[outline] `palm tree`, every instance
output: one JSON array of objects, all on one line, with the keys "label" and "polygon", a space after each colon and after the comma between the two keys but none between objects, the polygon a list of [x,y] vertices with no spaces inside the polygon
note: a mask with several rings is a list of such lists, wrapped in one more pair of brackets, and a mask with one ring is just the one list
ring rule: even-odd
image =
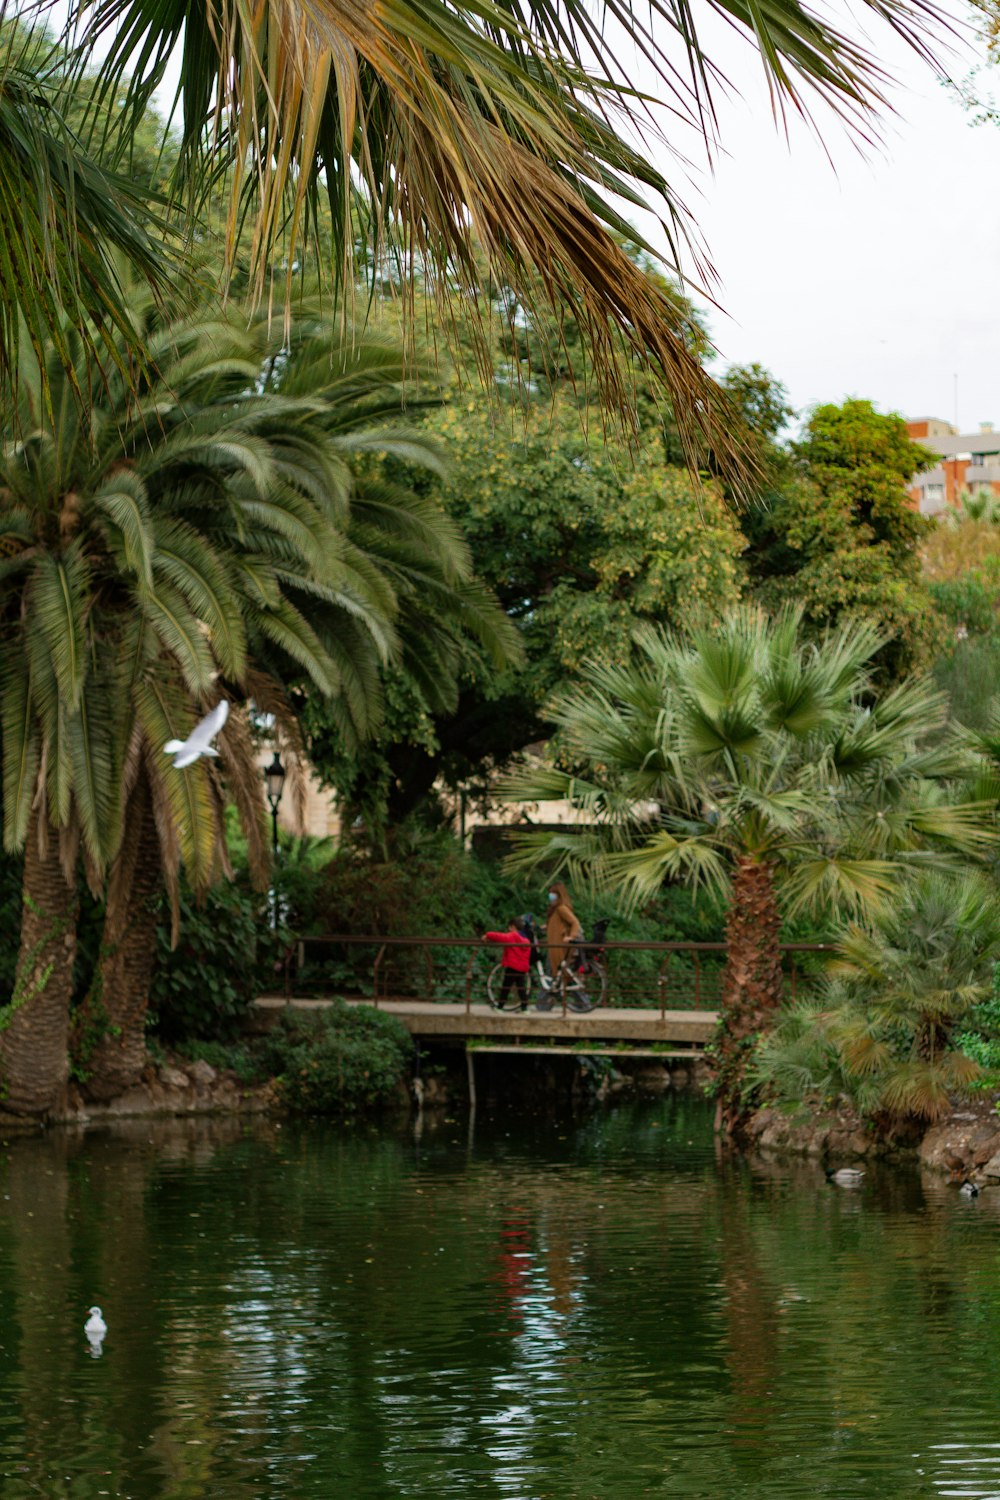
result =
[{"label": "palm tree", "polygon": [[729,897],[718,1070],[720,1113],[732,1131],[742,1117],[742,1073],[756,1036],[769,1026],[782,995],[779,940],[782,912],[829,908],[871,914],[894,892],[908,867],[980,854],[994,839],[992,803],[955,800],[948,783],[969,770],[972,759],[948,733],[946,701],[926,679],[912,679],[875,697],[871,664],[884,639],[874,625],[847,623],[810,642],[801,631],[801,611],[787,611],[773,619],[745,606],[720,622],[685,635],[648,632],[639,638],[637,659],[620,666],[594,666],[553,707],[560,758],[570,769],[527,770],[508,784],[516,798],[568,798],[590,821],[586,833],[522,835],[517,863],[556,862],[640,903],[674,880],[711,887]]},{"label": "palm tree", "polygon": [[136,329],[124,313],[127,280],[137,277],[161,291],[167,288],[178,266],[163,234],[161,217],[167,206],[83,142],[70,123],[79,112],[81,94],[71,86],[67,53],[50,42],[43,24],[32,27],[23,20],[0,21],[0,262],[0,393],[6,398],[16,377],[20,349],[27,343],[39,356],[46,345],[56,350],[71,381],[76,367],[68,329],[84,342],[92,359],[122,362],[123,349],[137,353]]},{"label": "palm tree", "polygon": [[[175,776],[161,756],[166,739],[185,735],[194,719],[219,693],[252,701],[294,737],[296,727],[280,684],[301,679],[342,704],[344,723],[361,735],[378,719],[378,666],[400,649],[398,587],[348,536],[352,463],[360,451],[394,452],[412,462],[422,449],[411,431],[382,421],[392,383],[399,403],[399,356],[390,364],[375,343],[332,356],[329,330],[322,342],[327,386],[301,396],[261,386],[261,375],[279,353],[262,320],[251,327],[204,314],[146,330],[152,360],[138,390],[95,373],[85,406],[71,399],[71,380],[53,351],[47,376],[23,362],[17,440],[0,460],[0,534],[6,587],[0,617],[4,662],[2,684],[5,841],[10,849],[27,843],[24,926],[15,1000],[0,1037],[7,1107],[32,1113],[50,1108],[66,1075],[66,1025],[71,994],[77,850],[95,890],[111,864],[104,948],[79,1035],[98,1091],[121,1087],[139,1068],[153,930],[152,898],[162,870],[173,893],[181,863],[197,890],[224,869],[223,786],[206,762]],[[257,869],[267,866],[259,779],[246,715],[233,714],[222,745],[226,789],[243,817]],[[419,543],[410,542],[428,574],[461,587],[471,580],[447,521],[436,538],[426,515]],[[484,602],[480,624],[502,642],[503,628]],[[344,408],[351,400],[361,420],[350,432]],[[82,343],[76,380],[87,378]]]},{"label": "palm tree", "polygon": [[890,1121],[933,1121],[952,1109],[952,1097],[973,1081],[981,1069],[956,1044],[964,1019],[991,994],[994,967],[1000,955],[1000,913],[989,883],[976,872],[955,876],[925,871],[903,885],[897,896],[864,925],[852,924],[839,944],[828,982],[818,998],[784,1018],[756,1055],[752,1070],[755,1083],[793,1099],[810,1092],[849,1092],[862,1114]]},{"label": "palm tree", "polygon": [[[252,12],[235,3],[191,5],[185,0],[102,0],[70,9],[86,46],[107,49],[99,65],[108,91],[121,89],[126,72],[139,68],[125,92],[136,109],[162,79],[166,56],[178,49],[183,100],[183,148],[189,176],[226,196],[228,266],[248,240],[251,283],[263,293],[279,244],[289,278],[295,276],[321,191],[326,196],[337,290],[349,299],[359,267],[374,285],[395,277],[408,289],[427,276],[441,297],[442,327],[448,328],[447,297],[457,289],[479,318],[478,354],[489,361],[489,286],[509,289],[520,304],[574,320],[603,392],[623,411],[631,410],[631,371],[615,354],[621,348],[659,371],[686,433],[707,430],[721,453],[730,449],[716,389],[687,347],[685,326],[670,298],[625,255],[615,236],[637,239],[618,204],[658,209],[676,271],[684,245],[697,246],[697,233],[675,185],[650,157],[668,158],[684,176],[692,139],[715,143],[714,89],[724,75],[703,42],[695,7],[654,0],[648,13],[631,4],[460,5],[390,0],[376,11],[358,11],[336,0],[271,4]],[[771,8],[707,0],[703,19],[725,18],[759,54],[777,119],[787,108],[806,115],[811,94],[870,139],[884,96],[886,73],[861,31],[842,32],[797,0],[782,0]],[[938,12],[923,0],[868,0],[870,11],[926,58]],[[623,32],[652,74],[662,111],[623,75],[617,54]],[[632,144],[644,130],[650,147]]]},{"label": "palm tree", "polygon": [[[379,477],[378,466],[358,467],[378,455],[438,469],[442,460],[433,445],[399,418],[407,384],[401,350],[370,338],[352,348],[331,346],[330,328],[300,316],[292,344],[276,356],[263,319],[254,324],[265,374],[253,405],[252,430],[273,445],[286,489],[272,491],[271,502],[287,509],[250,547],[225,535],[237,516],[220,514],[217,495],[183,496],[184,520],[240,566],[266,561],[299,626],[293,643],[259,626],[254,595],[235,597],[246,630],[248,670],[241,684],[259,714],[267,714],[292,766],[304,764],[305,749],[292,699],[319,695],[330,706],[348,743],[356,743],[380,720],[380,666],[391,656],[433,683],[434,701],[445,699],[455,678],[464,640],[474,640],[500,668],[518,660],[518,636],[495,600],[475,579],[467,546],[441,507]],[[261,779],[246,713],[232,718],[220,744],[223,787],[208,774],[216,802],[214,820],[192,820],[188,805],[157,815],[157,784],[176,785],[157,757],[156,733],[147,742],[145,765],[154,767],[151,797],[140,774],[133,789],[121,847],[111,869],[101,956],[90,1001],[81,1016],[79,1056],[90,1097],[112,1098],[137,1081],[145,1060],[145,1018],[155,944],[155,903],[162,871],[167,877],[177,927],[178,830],[209,834],[200,869],[189,853],[183,856],[195,888],[228,867],[222,831],[222,796],[235,800],[247,838],[251,873],[265,877],[268,850],[261,833]],[[315,547],[301,530],[304,502],[318,498],[337,528],[336,544],[319,568]],[[302,652],[301,636],[308,628],[319,648]],[[156,510],[177,503],[167,484]],[[217,436],[226,441],[238,430],[235,422]]]},{"label": "palm tree", "polygon": [[[75,877],[79,852],[92,888],[98,891],[128,827],[123,853],[148,881],[149,822],[157,823],[170,852],[168,876],[182,859],[196,887],[216,873],[219,843],[219,796],[211,775],[200,767],[182,778],[165,776],[159,747],[189,725],[195,708],[219,692],[218,676],[238,687],[248,673],[248,641],[241,596],[253,598],[253,628],[314,669],[325,690],[334,691],[336,669],[306,622],[273,580],[267,552],[270,541],[308,578],[337,544],[333,524],[293,495],[283,505],[277,465],[292,460],[254,431],[245,398],[260,370],[260,350],[231,324],[202,318],[174,324],[165,335],[146,329],[156,365],[147,369],[137,393],[132,379],[109,379],[89,363],[85,342],[69,334],[73,368],[51,347],[47,367],[21,356],[13,432],[1,460],[5,588],[0,623],[3,651],[4,839],[10,850],[25,844],[24,915],[17,980],[0,1042],[7,1108],[32,1113],[50,1108],[65,1078],[75,927]],[[215,543],[232,533],[250,538],[239,568]],[[189,514],[198,502],[212,509],[213,533],[200,532]],[[369,601],[376,661],[388,627]],[[351,603],[360,614],[368,591],[352,588]],[[115,951],[125,952],[113,917],[109,928]],[[115,985],[108,982],[101,1003],[113,1007]],[[321,456],[305,469],[314,486]]]}]

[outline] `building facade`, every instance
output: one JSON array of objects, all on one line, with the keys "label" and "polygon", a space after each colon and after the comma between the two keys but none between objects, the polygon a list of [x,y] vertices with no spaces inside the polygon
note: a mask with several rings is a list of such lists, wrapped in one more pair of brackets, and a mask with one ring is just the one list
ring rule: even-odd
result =
[{"label": "building facade", "polygon": [[911,438],[939,456],[939,463],[933,468],[914,476],[909,492],[921,514],[933,515],[958,504],[962,491],[986,488],[1000,496],[1000,432],[994,431],[993,423],[982,423],[976,433],[961,433],[951,424],[937,418],[923,417],[908,421],[906,425]]}]

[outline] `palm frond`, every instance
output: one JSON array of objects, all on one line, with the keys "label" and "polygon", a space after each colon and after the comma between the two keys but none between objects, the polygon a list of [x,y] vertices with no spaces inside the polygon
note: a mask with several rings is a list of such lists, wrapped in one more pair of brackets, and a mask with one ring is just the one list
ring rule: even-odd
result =
[{"label": "palm frond", "polygon": [[29,679],[23,661],[8,658],[0,662],[0,726],[2,733],[3,832],[4,848],[9,852],[22,848],[26,837],[40,759],[40,744],[38,730],[33,718]]},{"label": "palm frond", "polygon": [[33,358],[40,394],[48,396],[50,368],[42,350],[50,349],[74,396],[83,406],[91,393],[78,379],[78,347],[99,367],[126,369],[119,340],[132,352],[142,352],[141,334],[128,319],[124,267],[156,287],[166,287],[176,270],[165,237],[155,233],[155,213],[164,206],[91,156],[67,124],[63,107],[71,102],[55,48],[47,53],[30,28],[7,27],[0,50],[0,379],[9,389],[24,363]]},{"label": "palm frond", "polygon": [[46,646],[62,699],[70,710],[77,709],[86,673],[85,633],[88,598],[89,567],[82,548],[74,541],[60,557],[46,551],[38,554],[34,563],[31,587],[31,608]]}]

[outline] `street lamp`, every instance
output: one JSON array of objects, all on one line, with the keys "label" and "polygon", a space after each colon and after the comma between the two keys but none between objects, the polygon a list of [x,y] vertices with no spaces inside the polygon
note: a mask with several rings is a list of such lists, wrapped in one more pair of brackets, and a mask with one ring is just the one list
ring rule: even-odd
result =
[{"label": "street lamp", "polygon": [[271,808],[272,820],[272,843],[274,856],[278,854],[278,825],[277,821],[278,807],[282,796],[286,773],[276,749],[271,764],[265,768],[264,773],[267,800]]},{"label": "street lamp", "polygon": [[[282,796],[286,773],[280,760],[279,753],[275,750],[272,762],[263,771],[266,790],[266,797],[271,810],[272,822],[272,850],[276,862],[278,854],[278,807]],[[274,901],[273,912],[273,925],[277,930],[279,917],[277,888],[273,892]]]}]

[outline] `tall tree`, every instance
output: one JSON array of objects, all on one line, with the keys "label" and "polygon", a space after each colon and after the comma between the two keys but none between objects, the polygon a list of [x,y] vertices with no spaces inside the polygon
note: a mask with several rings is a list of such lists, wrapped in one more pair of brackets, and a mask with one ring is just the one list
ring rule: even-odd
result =
[{"label": "tall tree", "polygon": [[756,1037],[770,1026],[781,997],[780,928],[782,912],[829,906],[870,913],[895,890],[908,866],[976,856],[995,839],[992,803],[957,801],[947,784],[971,764],[959,744],[945,733],[946,701],[926,679],[914,679],[873,697],[872,662],[885,637],[869,624],[843,624],[812,643],[803,636],[799,610],[773,618],[747,607],[688,635],[645,634],[638,663],[589,669],[581,686],[557,697],[553,710],[562,765],[527,769],[511,781],[508,791],[521,799],[566,798],[585,815],[586,831],[518,836],[517,863],[565,865],[639,902],[673,879],[712,887],[728,895],[727,960],[723,979],[718,1074],[720,1114],[730,1133],[737,1131],[745,1109],[744,1069]]},{"label": "tall tree", "polygon": [[[855,399],[816,407],[807,421],[802,439],[771,463],[764,506],[748,508],[741,521],[749,543],[745,558],[753,587],[766,606],[774,609],[792,601],[802,604],[807,620],[822,629],[858,612],[878,621],[887,636],[879,664],[890,677],[927,664],[933,649],[940,641],[940,624],[921,572],[920,546],[935,524],[915,512],[906,489],[913,475],[933,460],[924,448],[911,441],[901,416],[878,413],[869,401]],[[773,415],[761,410],[756,419],[773,424]],[[753,423],[754,406],[745,409]]]},{"label": "tall tree", "polygon": [[[283,684],[302,682],[337,701],[341,723],[359,735],[379,719],[379,664],[399,652],[407,623],[390,567],[348,535],[354,463],[377,451],[437,463],[436,453],[398,421],[402,376],[401,356],[372,342],[331,354],[330,332],[300,324],[296,346],[283,352],[263,319],[251,325],[206,314],[146,332],[152,357],[139,390],[90,370],[89,418],[69,395],[48,407],[40,372],[22,369],[20,427],[31,439],[9,447],[2,458],[1,534],[5,537],[2,688],[5,843],[13,849],[29,838],[21,953],[14,1005],[0,1016],[0,1054],[9,1106],[32,1112],[50,1107],[66,1075],[65,1029],[71,988],[74,874],[78,848],[95,889],[113,860],[102,954],[83,1024],[95,1092],[121,1088],[141,1067],[143,1026],[155,921],[150,900],[161,869],[174,887],[181,862],[196,890],[224,869],[223,786],[207,761],[175,774],[161,752],[220,694],[254,703],[295,731]],[[474,587],[465,556],[448,519],[425,504],[418,514],[383,496],[382,530],[410,536],[410,552],[443,592]],[[242,815],[259,870],[266,864],[261,791],[246,715],[236,713],[220,743],[226,790]],[[44,1064],[27,1050],[35,1015],[58,1017]],[[478,619],[503,643],[506,625],[497,607],[481,596]],[[71,382],[53,353],[48,388],[66,392]],[[77,380],[84,380],[88,363],[81,347]]]}]

